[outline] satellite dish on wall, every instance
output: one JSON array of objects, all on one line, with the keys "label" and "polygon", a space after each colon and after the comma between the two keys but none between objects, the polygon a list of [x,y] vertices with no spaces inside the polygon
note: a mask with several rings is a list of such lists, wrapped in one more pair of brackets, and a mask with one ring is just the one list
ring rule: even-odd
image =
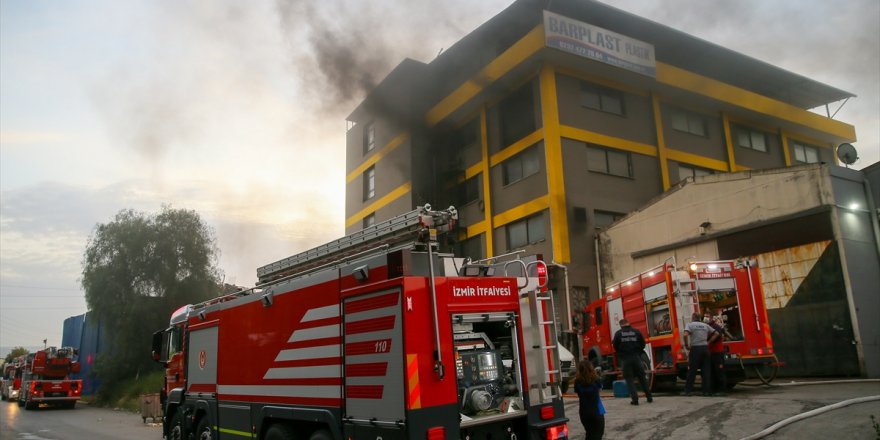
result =
[{"label": "satellite dish on wall", "polygon": [[849,143],[843,143],[838,146],[837,151],[837,156],[840,161],[848,166],[854,163],[858,160],[858,155],[856,150],[854,146]]}]

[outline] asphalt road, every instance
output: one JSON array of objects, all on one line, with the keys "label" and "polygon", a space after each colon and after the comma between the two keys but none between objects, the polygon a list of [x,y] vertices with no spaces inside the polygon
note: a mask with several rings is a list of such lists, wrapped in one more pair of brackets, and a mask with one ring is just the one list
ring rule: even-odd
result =
[{"label": "asphalt road", "polygon": [[[603,403],[606,408],[606,439],[742,439],[759,433],[778,422],[811,410],[855,398],[880,395],[880,381],[859,381],[855,382],[799,385],[803,382],[779,380],[771,387],[737,387],[724,397],[683,396],[672,393],[657,393],[651,405],[642,398],[639,406],[629,405],[629,398],[614,398],[611,393],[603,393]],[[792,423],[764,437],[770,439],[795,439],[829,438],[837,440],[850,439],[878,439],[869,416],[873,414],[880,424],[880,400],[857,404]],[[570,438],[579,440],[584,438],[584,431],[577,414],[578,405],[576,396],[566,397],[566,414],[570,419]]]},{"label": "asphalt road", "polygon": [[44,407],[34,410],[26,410],[15,403],[2,401],[0,405],[0,440],[117,440],[121,439],[132,440],[161,440],[161,425],[151,424],[144,424],[139,415],[128,412],[93,407],[79,402],[74,409],[61,409]]},{"label": "asphalt road", "polygon": [[[642,399],[640,406],[630,406],[628,398],[615,398],[608,392],[602,399],[608,411],[606,415],[606,439],[743,439],[760,432],[781,421],[805,412],[854,398],[880,395],[880,381],[862,381],[839,383],[793,385],[778,379],[775,387],[737,387],[725,397],[688,397],[667,393],[656,393],[654,403],[648,404]],[[77,440],[84,439],[107,440],[161,440],[161,425],[143,422],[138,414],[93,407],[81,403],[73,410],[43,408],[28,412],[14,403],[0,402],[0,440]],[[834,410],[787,425],[763,438],[772,439],[797,439],[830,438],[835,440],[854,439],[878,439],[869,416],[874,415],[880,424],[880,401],[875,400]],[[566,413],[570,419],[570,438],[581,440],[584,432],[577,415],[577,397],[566,397]]]}]

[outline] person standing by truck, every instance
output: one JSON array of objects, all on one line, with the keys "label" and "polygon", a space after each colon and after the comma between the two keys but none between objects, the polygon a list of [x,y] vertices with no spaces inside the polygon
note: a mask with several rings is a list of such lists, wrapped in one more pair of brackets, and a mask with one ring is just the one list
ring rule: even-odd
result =
[{"label": "person standing by truck", "polygon": [[634,385],[634,378],[637,378],[641,387],[645,393],[647,402],[649,403],[653,402],[652,394],[645,375],[645,371],[642,363],[641,356],[646,344],[643,336],[641,332],[631,326],[627,319],[621,319],[619,323],[621,327],[615,334],[613,338],[612,343],[617,354],[619,363],[624,375],[631,398],[631,405],[639,405],[638,394]]},{"label": "person standing by truck", "polygon": [[692,393],[694,381],[696,377],[697,370],[701,370],[702,385],[701,383],[703,396],[709,396],[711,392],[711,382],[712,378],[711,369],[711,363],[708,346],[710,338],[717,333],[712,327],[702,321],[702,314],[695,312],[692,316],[692,322],[688,323],[684,331],[685,339],[685,346],[688,351],[688,370],[684,393],[687,397]]},{"label": "person standing by truck", "polygon": [[709,340],[708,348],[710,356],[711,368],[711,372],[713,379],[713,392],[717,395],[724,395],[727,389],[726,378],[726,374],[724,368],[724,352],[723,321],[721,316],[712,316],[707,313],[704,317],[704,321],[712,327],[716,333]]}]

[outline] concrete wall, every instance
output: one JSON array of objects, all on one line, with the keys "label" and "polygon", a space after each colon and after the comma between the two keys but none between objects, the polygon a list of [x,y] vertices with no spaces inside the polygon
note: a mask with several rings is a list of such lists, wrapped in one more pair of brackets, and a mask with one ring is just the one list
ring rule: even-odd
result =
[{"label": "concrete wall", "polygon": [[[670,256],[672,249],[678,248],[678,258],[687,258],[690,251],[700,259],[717,257],[717,248],[707,242],[720,233],[777,218],[781,218],[832,203],[833,197],[828,179],[820,164],[803,167],[722,174],[699,177],[671,191],[616,223],[602,234],[603,265],[612,268],[608,274],[611,278],[628,276]],[[635,255],[644,261],[635,261],[633,253],[638,251],[645,256]],[[653,259],[643,257],[654,253],[660,254]],[[702,223],[710,224],[701,232]]]}]

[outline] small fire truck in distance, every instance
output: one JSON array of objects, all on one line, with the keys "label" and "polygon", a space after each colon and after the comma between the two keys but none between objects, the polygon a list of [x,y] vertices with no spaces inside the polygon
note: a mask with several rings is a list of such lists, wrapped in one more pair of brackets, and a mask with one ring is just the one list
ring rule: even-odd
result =
[{"label": "small fire truck in distance", "polygon": [[607,382],[619,374],[611,341],[619,327],[619,320],[625,318],[645,336],[647,345],[642,359],[654,383],[663,382],[674,384],[677,377],[685,379],[687,370],[687,352],[684,346],[684,329],[694,313],[708,314],[723,319],[725,360],[728,387],[732,387],[753,374],[765,384],[773,380],[779,364],[774,353],[763,295],[756,262],[746,260],[689,262],[685,270],[677,270],[673,261],[607,287],[604,296],[585,307],[583,315],[583,356],[602,368]]},{"label": "small fire truck in distance", "polygon": [[27,355],[22,371],[21,387],[18,398],[18,404],[26,409],[36,409],[40,403],[55,404],[67,408],[73,408],[80,397],[82,388],[82,380],[69,380],[69,374],[80,372],[80,365],[76,357],[77,351],[70,347],[57,348],[53,347],[47,348]]},{"label": "small fire truck in distance", "polygon": [[21,384],[21,377],[23,368],[25,361],[25,356],[23,355],[15,358],[4,366],[3,370],[2,383],[0,383],[0,399],[7,401],[11,401],[17,399]]},{"label": "small fire truck in distance", "polygon": [[428,205],[329,243],[259,268],[257,287],[178,309],[171,317],[169,328],[154,334],[153,357],[166,365],[163,432],[168,439],[311,439],[563,439],[569,435],[559,386],[560,378],[552,298],[546,291],[546,264],[521,260],[470,262],[441,253],[437,233],[451,232],[458,217],[454,208],[434,212]]}]

